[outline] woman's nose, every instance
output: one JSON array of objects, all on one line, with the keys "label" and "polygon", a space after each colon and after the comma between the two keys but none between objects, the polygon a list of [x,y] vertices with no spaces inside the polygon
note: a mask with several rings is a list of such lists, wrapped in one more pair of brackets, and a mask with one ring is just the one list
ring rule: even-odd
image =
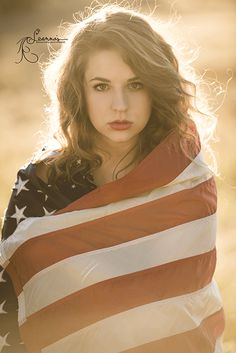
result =
[{"label": "woman's nose", "polygon": [[128,108],[128,100],[126,95],[124,91],[119,90],[119,91],[114,92],[112,98],[112,107],[114,110],[121,111],[126,111]]}]

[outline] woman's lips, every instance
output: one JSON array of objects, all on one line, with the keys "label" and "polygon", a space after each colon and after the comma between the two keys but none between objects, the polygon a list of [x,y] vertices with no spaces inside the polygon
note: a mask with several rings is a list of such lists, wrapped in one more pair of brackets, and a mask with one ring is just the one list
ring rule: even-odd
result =
[{"label": "woman's lips", "polygon": [[113,129],[116,130],[126,130],[130,128],[132,124],[132,122],[126,120],[120,121],[116,120],[118,121],[114,121],[107,124]]}]

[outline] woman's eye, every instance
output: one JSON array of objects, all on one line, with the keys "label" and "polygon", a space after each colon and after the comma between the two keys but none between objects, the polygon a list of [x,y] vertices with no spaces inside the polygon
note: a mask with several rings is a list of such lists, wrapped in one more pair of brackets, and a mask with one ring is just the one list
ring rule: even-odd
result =
[{"label": "woman's eye", "polygon": [[130,84],[131,88],[135,90],[138,90],[143,88],[143,84],[140,82],[134,82]]},{"label": "woman's eye", "polygon": [[94,86],[94,88],[95,90],[100,91],[105,91],[107,87],[107,84],[101,83]]},{"label": "woman's eye", "polygon": [[[139,90],[143,88],[143,84],[140,82],[133,82],[128,85],[128,87],[132,90]],[[94,87],[95,90],[100,92],[108,90],[108,85],[104,83],[98,83],[100,84],[96,84]]]}]

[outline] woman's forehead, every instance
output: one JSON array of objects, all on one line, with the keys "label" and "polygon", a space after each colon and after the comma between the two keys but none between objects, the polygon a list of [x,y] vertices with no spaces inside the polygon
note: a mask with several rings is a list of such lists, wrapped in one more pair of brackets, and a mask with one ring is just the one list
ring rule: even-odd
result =
[{"label": "woman's forehead", "polygon": [[102,77],[109,80],[109,77],[118,76],[122,78],[130,79],[134,77],[135,75],[132,69],[123,59],[121,54],[117,50],[111,49],[102,49],[104,50],[99,50],[90,54],[87,61],[85,72],[85,78],[89,81],[95,77]]}]

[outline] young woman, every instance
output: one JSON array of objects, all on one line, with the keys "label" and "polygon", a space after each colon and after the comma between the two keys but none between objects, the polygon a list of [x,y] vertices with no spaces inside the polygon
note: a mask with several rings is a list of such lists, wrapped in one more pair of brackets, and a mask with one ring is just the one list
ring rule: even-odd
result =
[{"label": "young woman", "polygon": [[[1,245],[2,287],[6,302],[1,306],[3,322],[1,329],[3,352],[58,353],[103,353],[122,352],[137,353],[168,352],[195,353],[222,352],[221,341],[224,325],[223,309],[217,286],[213,279],[216,258],[215,241],[216,194],[213,174],[202,159],[201,146],[193,117],[202,116],[195,105],[195,85],[180,75],[177,60],[170,45],[159,35],[155,23],[148,17],[136,11],[118,6],[107,5],[70,27],[68,40],[45,70],[45,86],[51,98],[51,114],[55,130],[52,138],[38,156],[19,171],[6,214],[2,231],[3,241]],[[18,326],[23,344],[19,343]],[[15,312],[18,305],[18,324]]]}]

